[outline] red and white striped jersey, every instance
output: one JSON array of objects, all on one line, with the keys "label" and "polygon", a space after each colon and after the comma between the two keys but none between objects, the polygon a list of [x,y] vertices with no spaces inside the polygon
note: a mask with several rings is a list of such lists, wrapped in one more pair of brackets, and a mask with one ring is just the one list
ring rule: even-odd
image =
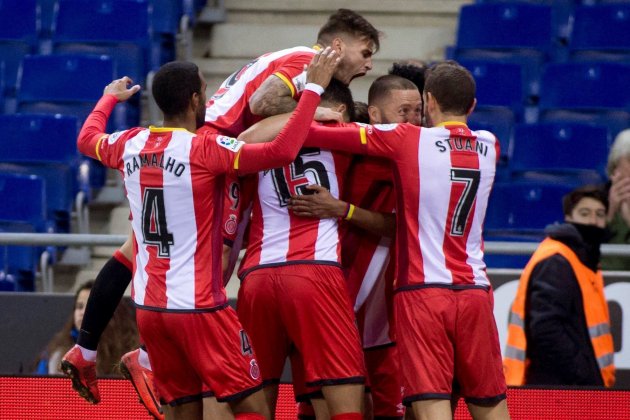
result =
[{"label": "red and white striped jersey", "polygon": [[256,190],[257,194],[254,200],[246,253],[239,270],[239,278],[243,278],[251,271],[261,267],[301,263],[312,263],[340,265],[340,237],[337,219],[314,219],[295,216],[288,209],[289,200],[292,195],[299,195],[308,193],[305,186],[315,184],[327,188],[335,198],[339,198],[343,183],[343,175],[347,170],[351,156],[340,153],[335,153],[317,148],[303,148],[293,163],[284,167],[258,173]]},{"label": "red and white striped jersey", "polygon": [[494,180],[499,149],[499,143],[494,135],[486,131],[472,131],[463,123],[447,123],[440,127],[422,128],[408,124],[368,125],[355,128],[329,128],[313,125],[306,145],[385,157],[392,160],[397,199],[396,273],[396,286],[398,290],[429,286],[438,286],[455,288],[490,287],[483,259],[483,245],[482,230],[488,199]]},{"label": "red and white striped jersey", "polygon": [[132,297],[138,306],[149,309],[178,310],[200,310],[214,308],[226,304],[226,295],[223,287],[221,253],[223,241],[222,226],[224,222],[222,208],[225,195],[225,175],[228,168],[232,168],[236,153],[227,148],[219,146],[213,137],[200,137],[183,129],[155,128],[136,129],[115,133],[102,140],[99,150],[102,161],[109,166],[118,167],[123,173],[127,195],[133,216],[132,226],[136,240]]},{"label": "red and white striped jersey", "polygon": [[117,102],[115,95],[107,94],[102,97],[83,125],[77,143],[79,151],[99,160],[109,167],[117,168],[122,172],[133,218],[132,223],[135,238],[134,253],[133,298],[138,306],[156,310],[187,311],[210,310],[227,304],[222,275],[223,217],[226,184],[224,178],[242,173],[255,173],[263,169],[286,164],[298,154],[319,101],[319,93],[312,91],[304,94],[285,128],[269,143],[245,145],[242,141],[208,131],[200,136],[181,128],[136,128],[111,134],[103,133],[108,119]]},{"label": "red and white striped jersey", "polygon": [[226,79],[207,103],[205,120],[206,124],[226,135],[237,136],[244,130],[262,119],[262,117],[252,114],[249,108],[249,100],[253,94],[270,75],[275,75],[285,82],[296,101],[304,88],[306,81],[304,66],[309,64],[316,51],[312,48],[302,47],[295,47],[262,55],[249,63]]},{"label": "red and white striped jersey", "polygon": [[[393,304],[394,261],[390,256],[393,250],[393,238],[381,237],[345,222],[342,237],[342,263],[346,277],[348,288],[354,307],[362,336],[363,348],[371,348],[389,344],[396,340],[389,325],[393,315]],[[395,208],[396,201],[391,164],[387,159],[362,156],[355,156],[347,176],[344,191],[344,200],[367,210],[392,213]]]}]

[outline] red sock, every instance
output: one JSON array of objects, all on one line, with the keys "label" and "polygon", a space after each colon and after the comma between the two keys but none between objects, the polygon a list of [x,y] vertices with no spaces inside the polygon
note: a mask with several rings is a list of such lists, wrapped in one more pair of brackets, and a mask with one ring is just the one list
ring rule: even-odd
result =
[{"label": "red sock", "polygon": [[237,413],[239,414],[235,414],[235,420],[266,420],[264,416],[260,414],[256,413]]},{"label": "red sock", "polygon": [[363,415],[360,413],[349,412],[351,413],[344,413],[331,416],[331,420],[363,420]]}]

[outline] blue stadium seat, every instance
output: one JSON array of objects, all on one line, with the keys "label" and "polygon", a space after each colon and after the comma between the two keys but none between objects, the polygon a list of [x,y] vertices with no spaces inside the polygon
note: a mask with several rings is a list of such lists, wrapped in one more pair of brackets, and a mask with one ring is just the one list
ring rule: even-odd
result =
[{"label": "blue stadium seat", "polygon": [[[114,65],[111,59],[107,56],[59,55],[40,55],[38,56],[26,56],[23,62],[21,77],[18,82],[17,108],[18,112],[25,113],[63,114],[76,116],[82,123],[92,109],[102,93],[104,87],[114,79]],[[125,104],[120,104],[115,108],[106,131],[111,132],[128,127]],[[104,177],[102,176],[90,184],[94,187],[101,187],[104,183]]]},{"label": "blue stadium seat", "polygon": [[577,110],[615,110],[630,111],[630,66],[619,63],[597,62],[579,62],[577,63],[553,63],[546,65],[543,72],[540,105],[542,109],[559,108]]},{"label": "blue stadium seat", "polygon": [[552,17],[554,32],[558,37],[564,39],[568,38],[570,31],[570,22],[573,10],[577,3],[578,5],[580,0],[477,0],[474,2],[479,4],[490,3],[528,3],[538,5],[543,5],[550,6],[552,10]]},{"label": "blue stadium seat", "polygon": [[55,15],[52,40],[53,44],[53,51],[57,53],[74,53],[108,55],[116,62],[116,76],[126,75],[132,78],[135,83],[143,84],[149,70],[153,68],[156,63],[152,63],[151,38],[149,16],[149,3],[145,0],[59,0],[58,7]]},{"label": "blue stadium seat", "polygon": [[[45,181],[35,176],[22,176],[11,173],[0,173],[0,199],[6,205],[0,206],[0,232],[16,232],[29,233],[42,232],[46,230],[46,204]],[[18,246],[0,246],[0,289],[5,290],[30,291],[34,290],[35,275],[42,249],[38,247]]]},{"label": "blue stadium seat", "polygon": [[609,146],[612,140],[608,128],[604,126],[585,125],[572,123],[543,123],[539,124],[519,124],[515,126],[513,146],[509,166],[513,177],[527,177],[530,173],[541,172],[568,177],[572,179],[579,179],[584,183],[603,183],[606,178],[606,165]]},{"label": "blue stadium seat", "polygon": [[510,108],[517,114],[521,114],[527,101],[526,89],[524,86],[524,77],[522,68],[520,64],[479,59],[466,58],[459,61],[460,64],[468,69],[475,79],[476,85],[476,91],[477,105],[482,106],[497,106]]},{"label": "blue stadium seat", "polygon": [[525,3],[493,3],[465,5],[461,9],[457,33],[457,39],[452,58],[459,61],[468,58],[481,58],[487,60],[500,61],[522,65],[525,84],[528,93],[535,96],[539,91],[538,81],[542,64],[553,57],[557,48],[557,40],[553,32],[552,11],[551,6]]},{"label": "blue stadium seat", "polygon": [[8,95],[14,96],[18,71],[20,63],[25,55],[37,52],[39,30],[40,24],[37,4],[36,0],[2,0],[0,3],[0,60],[5,61],[5,87]]},{"label": "blue stadium seat", "polygon": [[477,106],[468,119],[468,124],[471,129],[476,130],[486,130],[492,132],[499,139],[500,147],[500,152],[501,162],[506,163],[509,159],[509,152],[511,147],[511,143],[513,135],[513,128],[515,124],[515,115],[511,109],[499,107],[487,107]]},{"label": "blue stadium seat", "polygon": [[518,235],[540,237],[546,225],[564,221],[562,209],[562,197],[576,187],[576,184],[544,182],[512,182],[496,183],[493,189],[488,206],[484,228],[486,236],[493,238]]},{"label": "blue stadium seat", "polygon": [[597,60],[601,61],[606,60],[630,63],[630,3],[605,4],[577,7],[574,12],[573,28],[569,45],[571,60]]},{"label": "blue stadium seat", "polygon": [[569,121],[582,122],[590,124],[603,124],[608,126],[612,136],[630,125],[630,66],[619,63],[603,62],[573,62],[548,64],[543,72],[540,100],[539,106],[541,122],[561,121]]},{"label": "blue stadium seat", "polygon": [[48,219],[55,221],[57,231],[65,232],[69,231],[71,213],[77,194],[83,192],[82,197],[88,199],[90,190],[88,175],[80,169],[82,161],[75,146],[79,128],[77,119],[71,116],[32,114],[0,115],[0,169],[36,174],[46,180],[48,203]]}]

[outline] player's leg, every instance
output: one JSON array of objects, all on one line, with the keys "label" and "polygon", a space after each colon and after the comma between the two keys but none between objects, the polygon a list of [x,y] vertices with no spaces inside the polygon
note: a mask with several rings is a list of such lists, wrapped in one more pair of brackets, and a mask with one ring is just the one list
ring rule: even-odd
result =
[{"label": "player's leg", "polygon": [[453,418],[450,403],[454,373],[454,348],[451,339],[456,318],[453,310],[455,299],[451,290],[438,288],[428,288],[424,289],[412,290],[397,293],[395,297],[395,331],[404,331],[406,334],[397,334],[397,348],[399,353],[401,381],[404,388],[403,401],[407,406],[411,406],[416,420],[431,419],[444,420]]},{"label": "player's leg", "polygon": [[209,397],[203,399],[203,415],[204,420],[230,420],[234,418],[234,415],[228,403],[221,403],[217,401],[215,397]]},{"label": "player's leg", "polygon": [[492,296],[489,292],[479,289],[468,289],[455,292],[457,299],[457,318],[455,363],[458,382],[463,396],[474,419],[481,420],[509,419],[506,397],[507,388],[502,368],[502,363],[498,333],[492,307]]},{"label": "player's leg", "polygon": [[[195,324],[187,314],[167,313],[137,309],[136,314],[139,333],[144,343],[152,349],[149,355],[156,388],[164,402],[164,414],[167,419],[202,418],[203,410],[202,399],[212,395],[190,362],[188,356],[188,344],[181,337],[188,335],[192,336],[201,335],[194,328],[200,326]],[[187,329],[190,323],[191,329]]]},{"label": "player's leg", "polygon": [[143,344],[139,348],[125,354],[121,357],[120,368],[122,375],[131,382],[139,397],[140,401],[154,418],[158,419],[162,418],[162,410],[159,395],[154,385],[154,376],[147,351]]},{"label": "player's leg", "polygon": [[164,410],[165,412],[165,419],[167,420],[202,419],[204,414],[204,406],[202,401],[191,401],[193,402],[186,403],[172,407],[167,405]]},{"label": "player's leg", "polygon": [[237,304],[237,311],[240,322],[247,333],[248,342],[243,342],[243,349],[254,349],[264,387],[263,391],[271,413],[275,413],[280,380],[291,345],[279,313],[279,304],[275,284],[278,279],[274,268],[263,268],[249,273],[243,280],[239,289]]},{"label": "player's leg", "polygon": [[402,419],[404,412],[402,401],[399,364],[397,348],[394,342],[388,345],[364,349],[364,351],[370,386],[370,393],[372,404],[372,410],[374,418]]},{"label": "player's leg", "polygon": [[324,265],[294,265],[281,267],[283,280],[279,285],[277,293],[288,297],[282,306],[283,320],[289,331],[289,336],[304,359],[306,386],[311,387],[321,387],[332,419],[340,415],[352,415],[361,416],[363,409],[365,370],[362,351],[353,311],[346,290],[345,280],[339,267]]},{"label": "player's leg", "polygon": [[63,372],[71,378],[73,387],[81,396],[90,402],[97,404],[100,400],[100,393],[98,389],[96,375],[96,357],[98,343],[102,334],[111,318],[131,280],[132,234],[103,267],[97,276],[89,296],[76,345],[63,356],[61,364]]}]

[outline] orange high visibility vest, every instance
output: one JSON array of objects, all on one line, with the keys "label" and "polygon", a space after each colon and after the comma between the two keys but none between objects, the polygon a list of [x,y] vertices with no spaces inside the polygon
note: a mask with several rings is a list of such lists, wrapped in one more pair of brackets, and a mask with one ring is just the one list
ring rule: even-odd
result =
[{"label": "orange high visibility vest", "polygon": [[526,359],[527,344],[525,330],[525,303],[528,285],[533,268],[542,260],[556,254],[563,256],[570,264],[577,278],[581,290],[585,316],[591,341],[605,386],[610,387],[615,383],[614,349],[613,340],[610,331],[610,321],[607,303],[604,294],[604,287],[601,271],[594,272],[582,263],[571,249],[561,242],[547,237],[539,246],[526,266],[521,276],[518,291],[512,306],[509,321],[507,345],[503,361],[504,371],[508,385],[524,385],[525,372],[530,361]]}]

